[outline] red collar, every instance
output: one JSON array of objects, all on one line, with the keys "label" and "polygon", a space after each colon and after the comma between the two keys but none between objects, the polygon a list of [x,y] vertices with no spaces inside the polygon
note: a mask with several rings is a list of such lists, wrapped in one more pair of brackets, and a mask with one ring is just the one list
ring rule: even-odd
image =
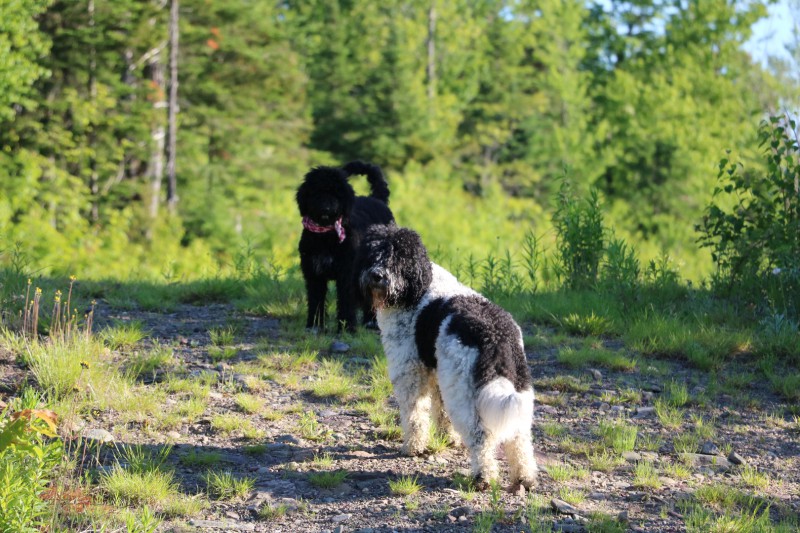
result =
[{"label": "red collar", "polygon": [[325,233],[335,231],[338,237],[340,243],[344,241],[346,236],[345,231],[342,225],[342,218],[337,219],[333,225],[329,226],[321,226],[317,224],[310,218],[306,216],[302,220],[303,227],[307,230],[316,233]]}]

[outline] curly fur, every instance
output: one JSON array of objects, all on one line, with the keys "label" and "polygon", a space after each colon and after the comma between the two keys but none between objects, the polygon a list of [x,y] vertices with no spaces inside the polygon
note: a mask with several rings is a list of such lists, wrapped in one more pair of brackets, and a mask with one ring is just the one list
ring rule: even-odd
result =
[{"label": "curly fur", "polygon": [[[344,232],[344,240],[340,242],[336,232],[316,233],[304,228],[299,243],[300,261],[306,287],[308,307],[306,327],[325,329],[325,306],[329,280],[336,283],[338,329],[355,330],[357,307],[363,308],[365,325],[374,320],[374,314],[369,303],[364,301],[353,288],[353,260],[362,235],[371,224],[393,224],[394,218],[388,206],[389,194],[388,185],[379,166],[357,161],[353,161],[341,167],[318,166],[310,170],[297,190],[296,199],[301,216],[306,217],[319,226],[331,226],[340,221]],[[371,188],[371,196],[357,196],[347,179],[351,176],[365,174]]]},{"label": "curly fur", "polygon": [[512,485],[534,486],[538,469],[534,458],[531,434],[534,395],[529,368],[525,357],[520,329],[509,313],[458,281],[447,271],[430,261],[419,236],[410,230],[393,226],[373,226],[365,235],[358,252],[355,268],[356,282],[365,299],[373,301],[389,366],[389,373],[400,408],[404,437],[403,452],[409,455],[422,454],[427,447],[431,417],[451,435],[458,436],[470,452],[473,476],[487,482],[500,476],[494,450],[499,443],[505,445]]}]

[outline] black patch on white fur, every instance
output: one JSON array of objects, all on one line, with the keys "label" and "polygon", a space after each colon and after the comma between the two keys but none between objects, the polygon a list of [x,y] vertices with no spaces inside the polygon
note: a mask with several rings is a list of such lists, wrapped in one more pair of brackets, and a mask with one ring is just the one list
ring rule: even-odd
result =
[{"label": "black patch on white fur", "polygon": [[524,353],[519,344],[519,333],[512,316],[500,307],[479,295],[459,295],[448,299],[440,297],[429,302],[419,313],[415,326],[415,339],[420,359],[428,368],[436,368],[437,364],[435,350],[436,341],[440,332],[441,325],[448,317],[452,317],[445,333],[458,337],[463,345],[479,349],[479,354],[473,370],[476,387],[479,388],[499,377],[504,377],[510,381],[518,392],[528,389],[531,384],[531,376]]},{"label": "black patch on white fur", "polygon": [[521,339],[513,317],[505,310],[485,298],[475,295],[461,295],[453,297],[448,303],[453,310],[453,316],[447,328],[447,333],[458,337],[464,345],[477,348],[479,353],[473,372],[477,389],[500,377],[504,377],[510,381],[518,393],[531,387],[530,370],[520,343]]},{"label": "black patch on white fur", "polygon": [[441,325],[447,316],[452,313],[452,308],[448,305],[449,301],[443,298],[439,298],[431,301],[425,306],[419,314],[415,326],[415,340],[419,356],[423,363],[429,368],[436,368],[437,364],[435,353],[435,346]]}]

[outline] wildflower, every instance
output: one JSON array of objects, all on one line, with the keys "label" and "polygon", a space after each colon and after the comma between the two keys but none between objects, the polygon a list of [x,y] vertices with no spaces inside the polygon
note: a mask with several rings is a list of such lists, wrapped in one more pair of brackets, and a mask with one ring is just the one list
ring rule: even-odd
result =
[{"label": "wildflower", "polygon": [[71,282],[73,282],[77,279],[75,275],[71,275],[69,278]]},{"label": "wildflower", "polygon": [[89,363],[84,360],[80,361],[80,363],[81,369],[89,369]]}]

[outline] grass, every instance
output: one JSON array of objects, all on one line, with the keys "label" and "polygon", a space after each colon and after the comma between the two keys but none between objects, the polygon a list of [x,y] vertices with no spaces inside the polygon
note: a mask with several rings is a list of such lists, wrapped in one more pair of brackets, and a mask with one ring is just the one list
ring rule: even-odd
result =
[{"label": "grass", "polygon": [[602,348],[584,347],[576,349],[571,347],[564,347],[558,353],[557,360],[561,363],[572,368],[584,368],[590,365],[600,366],[617,371],[630,371],[636,368],[636,362],[620,352]]},{"label": "grass", "polygon": [[155,470],[139,471],[126,469],[119,465],[115,465],[110,472],[101,475],[99,485],[111,502],[119,502],[125,505],[135,506],[150,505],[161,505],[178,495],[178,485],[174,478],[174,474],[170,471]]},{"label": "grass", "polygon": [[574,488],[570,487],[560,487],[557,492],[559,498],[564,501],[572,505],[580,505],[586,500],[587,492],[581,489]]},{"label": "grass", "polygon": [[157,345],[153,348],[144,352],[136,352],[130,357],[127,369],[127,371],[133,378],[141,378],[154,375],[157,370],[170,367],[175,365],[175,361],[173,351],[167,346]]},{"label": "grass", "polygon": [[222,454],[217,451],[200,451],[192,449],[179,459],[180,463],[188,467],[195,468],[209,468],[218,465],[222,460]]},{"label": "grass", "polygon": [[582,393],[588,391],[590,387],[589,383],[581,380],[573,376],[567,375],[558,375],[551,378],[544,378],[533,381],[536,389],[553,390],[561,392]]},{"label": "grass", "polygon": [[764,490],[769,487],[771,482],[770,477],[766,474],[758,471],[756,467],[749,465],[744,465],[739,471],[739,477],[743,485],[747,487],[760,490]]},{"label": "grass", "polygon": [[683,424],[683,412],[680,407],[676,407],[670,404],[667,400],[658,397],[653,404],[656,415],[659,421],[665,428],[672,429],[677,429]]},{"label": "grass", "polygon": [[691,469],[685,465],[678,463],[668,463],[662,467],[663,472],[669,477],[679,480],[688,480],[691,476]]},{"label": "grass", "polygon": [[583,336],[598,336],[613,333],[614,330],[612,321],[606,317],[597,315],[592,311],[588,314],[571,313],[562,318],[560,321],[562,328],[571,334]]},{"label": "grass", "polygon": [[636,464],[634,471],[634,476],[633,485],[639,488],[659,489],[662,485],[661,480],[660,482],[658,471],[652,463],[648,461],[641,461]]},{"label": "grass", "polygon": [[216,414],[211,419],[211,428],[221,435],[230,435],[235,433],[252,434],[256,429],[253,425],[252,421],[239,415],[231,414]]},{"label": "grass", "polygon": [[208,331],[210,340],[213,345],[219,347],[229,346],[233,344],[237,330],[236,326],[225,326],[223,327],[218,327],[212,328]]},{"label": "grass", "polygon": [[399,478],[388,482],[391,494],[397,496],[411,496],[417,494],[423,487],[417,482],[417,477],[403,476]]},{"label": "grass", "polygon": [[286,503],[275,503],[267,501],[258,511],[257,516],[259,520],[266,521],[277,521],[289,514],[290,508]]},{"label": "grass", "polygon": [[583,480],[589,478],[590,474],[589,470],[581,467],[577,467],[565,462],[564,462],[546,467],[546,471],[555,482],[559,483],[576,479]]},{"label": "grass", "polygon": [[147,336],[143,331],[141,322],[135,321],[119,322],[112,326],[108,326],[98,333],[99,340],[112,350],[125,350],[130,349]]},{"label": "grass", "polygon": [[249,414],[256,414],[261,412],[264,407],[264,401],[260,398],[254,395],[245,393],[239,393],[234,398],[234,404],[243,412]]},{"label": "grass", "polygon": [[341,485],[350,474],[344,470],[337,470],[335,471],[317,472],[309,473],[308,478],[309,483],[317,488],[326,489],[332,489]]},{"label": "grass", "polygon": [[684,433],[675,436],[673,439],[673,448],[678,453],[696,453],[699,451],[700,441],[700,437],[694,433]]},{"label": "grass", "polygon": [[448,434],[439,430],[437,427],[432,427],[429,436],[429,441],[426,449],[431,453],[436,454],[440,453],[449,448],[451,444],[450,438]]},{"label": "grass", "polygon": [[605,443],[618,453],[622,453],[628,451],[633,451],[636,443],[638,430],[636,426],[628,425],[622,422],[599,421],[598,432]]},{"label": "grass", "polygon": [[203,477],[209,496],[219,500],[231,501],[244,499],[252,490],[255,485],[255,479],[247,477],[237,477],[229,472],[209,471]]},{"label": "grass", "polygon": [[590,454],[588,457],[591,469],[597,471],[606,472],[610,472],[625,463],[624,459],[616,455],[604,450]]},{"label": "grass", "polygon": [[647,434],[639,434],[637,440],[637,448],[644,451],[656,452],[660,449],[663,444],[663,439],[659,435]]},{"label": "grass", "polygon": [[298,423],[299,433],[304,439],[316,442],[324,441],[330,438],[332,431],[326,427],[320,425],[314,413],[310,411],[301,415]]},{"label": "grass", "polygon": [[341,360],[331,359],[324,359],[320,363],[316,373],[316,378],[308,389],[316,396],[325,399],[335,399],[341,402],[345,402],[355,396],[356,390],[356,382],[351,375],[345,371],[344,364]]},{"label": "grass", "polygon": [[687,387],[684,383],[680,383],[672,381],[666,385],[663,396],[668,404],[673,407],[682,407],[688,404],[690,398]]}]

